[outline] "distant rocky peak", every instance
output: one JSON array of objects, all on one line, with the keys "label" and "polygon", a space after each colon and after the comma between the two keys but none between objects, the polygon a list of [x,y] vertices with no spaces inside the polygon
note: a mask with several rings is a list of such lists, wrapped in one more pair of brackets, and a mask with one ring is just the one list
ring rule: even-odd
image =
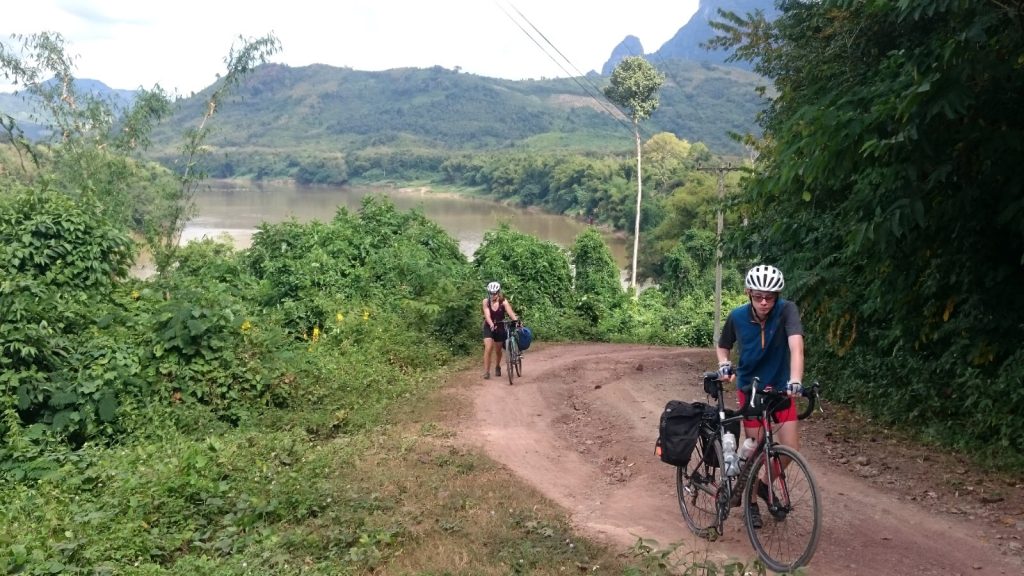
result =
[{"label": "distant rocky peak", "polygon": [[602,69],[602,75],[610,75],[616,66],[625,58],[629,56],[644,56],[644,50],[641,42],[637,36],[629,35],[612,50],[610,58],[604,65]]},{"label": "distant rocky peak", "polygon": [[[718,13],[719,9],[743,15],[759,10],[763,11],[769,20],[774,19],[778,13],[774,0],[700,0],[699,7],[690,20],[683,25],[672,38],[663,44],[659,49],[648,56],[655,62],[667,59],[682,59],[720,64],[730,55],[724,51],[708,51],[702,45],[718,33],[710,27],[710,22],[721,19]],[[633,36],[627,36],[613,51],[611,57],[602,69],[602,74],[608,75],[625,56],[634,55],[645,55],[639,40]],[[737,62],[729,65],[749,68],[749,63]]]}]

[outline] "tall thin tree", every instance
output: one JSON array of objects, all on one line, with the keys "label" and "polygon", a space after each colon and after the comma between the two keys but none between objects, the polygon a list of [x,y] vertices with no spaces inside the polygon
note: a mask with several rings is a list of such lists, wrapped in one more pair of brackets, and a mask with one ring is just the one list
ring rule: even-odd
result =
[{"label": "tall thin tree", "polygon": [[635,140],[637,160],[637,195],[634,239],[630,285],[635,291],[637,276],[637,259],[639,243],[642,190],[642,164],[641,157],[642,143],[639,127],[640,122],[650,117],[660,104],[657,95],[666,77],[642,56],[631,56],[623,59],[612,72],[609,85],[604,90],[605,96],[616,105],[627,110],[632,123]]}]

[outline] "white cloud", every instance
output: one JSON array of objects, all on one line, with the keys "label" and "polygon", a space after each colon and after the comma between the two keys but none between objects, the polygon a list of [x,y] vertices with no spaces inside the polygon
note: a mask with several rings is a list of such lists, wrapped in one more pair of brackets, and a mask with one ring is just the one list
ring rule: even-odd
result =
[{"label": "white cloud", "polygon": [[[614,47],[627,35],[639,36],[647,52],[654,51],[674,35],[696,11],[698,0],[639,0],[613,5],[587,0],[382,0],[324,2],[320,0],[243,1],[239,0],[182,0],[159,3],[130,0],[33,0],[5,13],[1,33],[61,32],[69,42],[69,54],[77,54],[77,77],[98,79],[115,88],[151,87],[157,83],[169,90],[185,94],[207,87],[224,69],[223,59],[239,36],[254,37],[274,33],[282,42],[282,51],[271,60],[293,66],[319,63],[365,70],[379,70],[400,67],[458,66],[471,73],[512,79],[554,77],[600,69]],[[558,55],[531,27],[531,23],[572,63],[559,66],[512,21],[510,14],[554,57]]]}]

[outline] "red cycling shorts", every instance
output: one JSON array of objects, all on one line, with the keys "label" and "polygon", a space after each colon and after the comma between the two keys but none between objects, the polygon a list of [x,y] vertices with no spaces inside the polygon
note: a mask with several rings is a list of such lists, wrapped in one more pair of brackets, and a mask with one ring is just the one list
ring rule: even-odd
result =
[{"label": "red cycling shorts", "polygon": [[[784,408],[775,412],[776,417],[779,423],[798,421],[798,416],[796,404],[791,398],[788,408]],[[743,425],[746,428],[756,428],[760,426],[759,421],[755,418],[744,418]],[[737,390],[739,406],[744,406],[748,400],[747,396],[743,391]]]}]

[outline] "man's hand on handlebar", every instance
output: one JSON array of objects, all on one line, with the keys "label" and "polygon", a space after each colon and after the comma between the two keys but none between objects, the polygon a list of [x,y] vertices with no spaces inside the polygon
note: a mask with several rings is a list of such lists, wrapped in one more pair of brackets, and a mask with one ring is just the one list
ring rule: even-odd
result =
[{"label": "man's hand on handlebar", "polygon": [[800,382],[792,380],[788,382],[786,390],[790,396],[801,396],[803,393],[803,388]]},{"label": "man's hand on handlebar", "polygon": [[719,363],[718,374],[719,381],[727,382],[731,382],[735,380],[735,373],[733,369],[731,361],[726,360]]}]

